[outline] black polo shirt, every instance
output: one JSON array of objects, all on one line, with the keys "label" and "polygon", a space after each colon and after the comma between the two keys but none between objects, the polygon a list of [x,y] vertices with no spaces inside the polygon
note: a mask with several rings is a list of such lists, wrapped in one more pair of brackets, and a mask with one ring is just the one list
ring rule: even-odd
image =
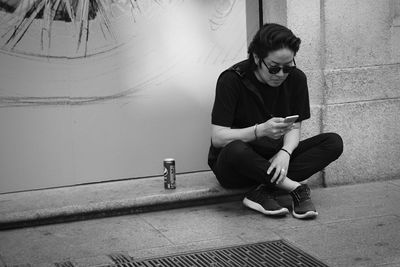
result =
[{"label": "black polo shirt", "polygon": [[[306,76],[301,70],[296,68],[290,73],[285,81],[278,87],[272,87],[257,80],[253,72],[249,68],[247,59],[237,64],[225,71],[219,76],[216,87],[215,99],[212,111],[212,124],[231,128],[244,128],[265,122],[273,117],[284,117],[292,115],[299,115],[298,122],[308,119],[310,117],[309,96]],[[209,156],[209,165],[213,165],[219,153],[220,149],[216,149],[211,144]],[[268,142],[282,143],[282,140],[275,140],[268,138]]]}]

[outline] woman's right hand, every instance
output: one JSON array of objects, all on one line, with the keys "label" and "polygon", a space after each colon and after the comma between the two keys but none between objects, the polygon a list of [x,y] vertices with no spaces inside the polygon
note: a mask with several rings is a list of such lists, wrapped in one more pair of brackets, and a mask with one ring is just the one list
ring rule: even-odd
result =
[{"label": "woman's right hand", "polygon": [[286,123],[284,122],[284,118],[275,117],[263,123],[258,125],[257,130],[257,136],[261,137],[265,136],[269,137],[273,139],[278,139],[280,138],[292,129],[293,123]]}]

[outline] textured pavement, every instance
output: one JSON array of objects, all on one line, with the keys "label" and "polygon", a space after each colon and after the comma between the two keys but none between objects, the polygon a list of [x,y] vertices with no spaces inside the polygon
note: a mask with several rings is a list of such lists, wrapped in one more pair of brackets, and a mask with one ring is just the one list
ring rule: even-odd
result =
[{"label": "textured pavement", "polygon": [[70,262],[76,266],[96,266],[112,262],[109,255],[123,255],[140,258],[237,245],[257,242],[284,239],[298,248],[332,266],[400,266],[400,180],[389,181],[325,188],[315,188],[312,192],[312,197],[320,215],[314,220],[297,220],[290,215],[283,218],[271,218],[245,208],[240,201],[136,214],[74,222],[0,231],[0,267],[18,265],[29,266],[55,266],[54,263]]}]

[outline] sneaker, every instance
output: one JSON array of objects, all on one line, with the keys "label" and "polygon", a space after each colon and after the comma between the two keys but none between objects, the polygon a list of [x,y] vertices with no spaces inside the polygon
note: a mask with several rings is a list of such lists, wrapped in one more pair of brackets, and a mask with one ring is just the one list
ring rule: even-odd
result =
[{"label": "sneaker", "polygon": [[254,210],[258,211],[266,215],[282,216],[288,214],[289,212],[287,208],[282,207],[278,204],[274,198],[273,190],[267,188],[265,185],[260,185],[255,190],[248,192],[243,200],[243,204],[247,207]]},{"label": "sneaker", "polygon": [[302,184],[290,193],[292,197],[293,201],[293,210],[292,212],[293,216],[299,219],[313,218],[317,216],[318,214],[311,200],[310,195],[310,189],[307,184]]}]

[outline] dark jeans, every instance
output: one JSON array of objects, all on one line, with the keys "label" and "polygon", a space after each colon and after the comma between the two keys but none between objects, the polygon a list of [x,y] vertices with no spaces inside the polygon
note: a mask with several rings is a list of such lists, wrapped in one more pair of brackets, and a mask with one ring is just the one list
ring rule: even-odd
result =
[{"label": "dark jeans", "polygon": [[[271,147],[265,146],[261,148],[239,140],[236,140],[226,145],[221,151],[214,166],[212,168],[220,184],[226,188],[240,188],[262,184],[273,186],[270,182],[274,172],[267,174],[267,171],[270,165],[269,160],[279,151],[280,147],[272,146]],[[339,157],[343,151],[343,142],[340,136],[335,133],[324,133],[299,142],[298,146],[293,152],[289,163],[289,167],[287,177],[298,182],[303,181],[324,168]]]}]

